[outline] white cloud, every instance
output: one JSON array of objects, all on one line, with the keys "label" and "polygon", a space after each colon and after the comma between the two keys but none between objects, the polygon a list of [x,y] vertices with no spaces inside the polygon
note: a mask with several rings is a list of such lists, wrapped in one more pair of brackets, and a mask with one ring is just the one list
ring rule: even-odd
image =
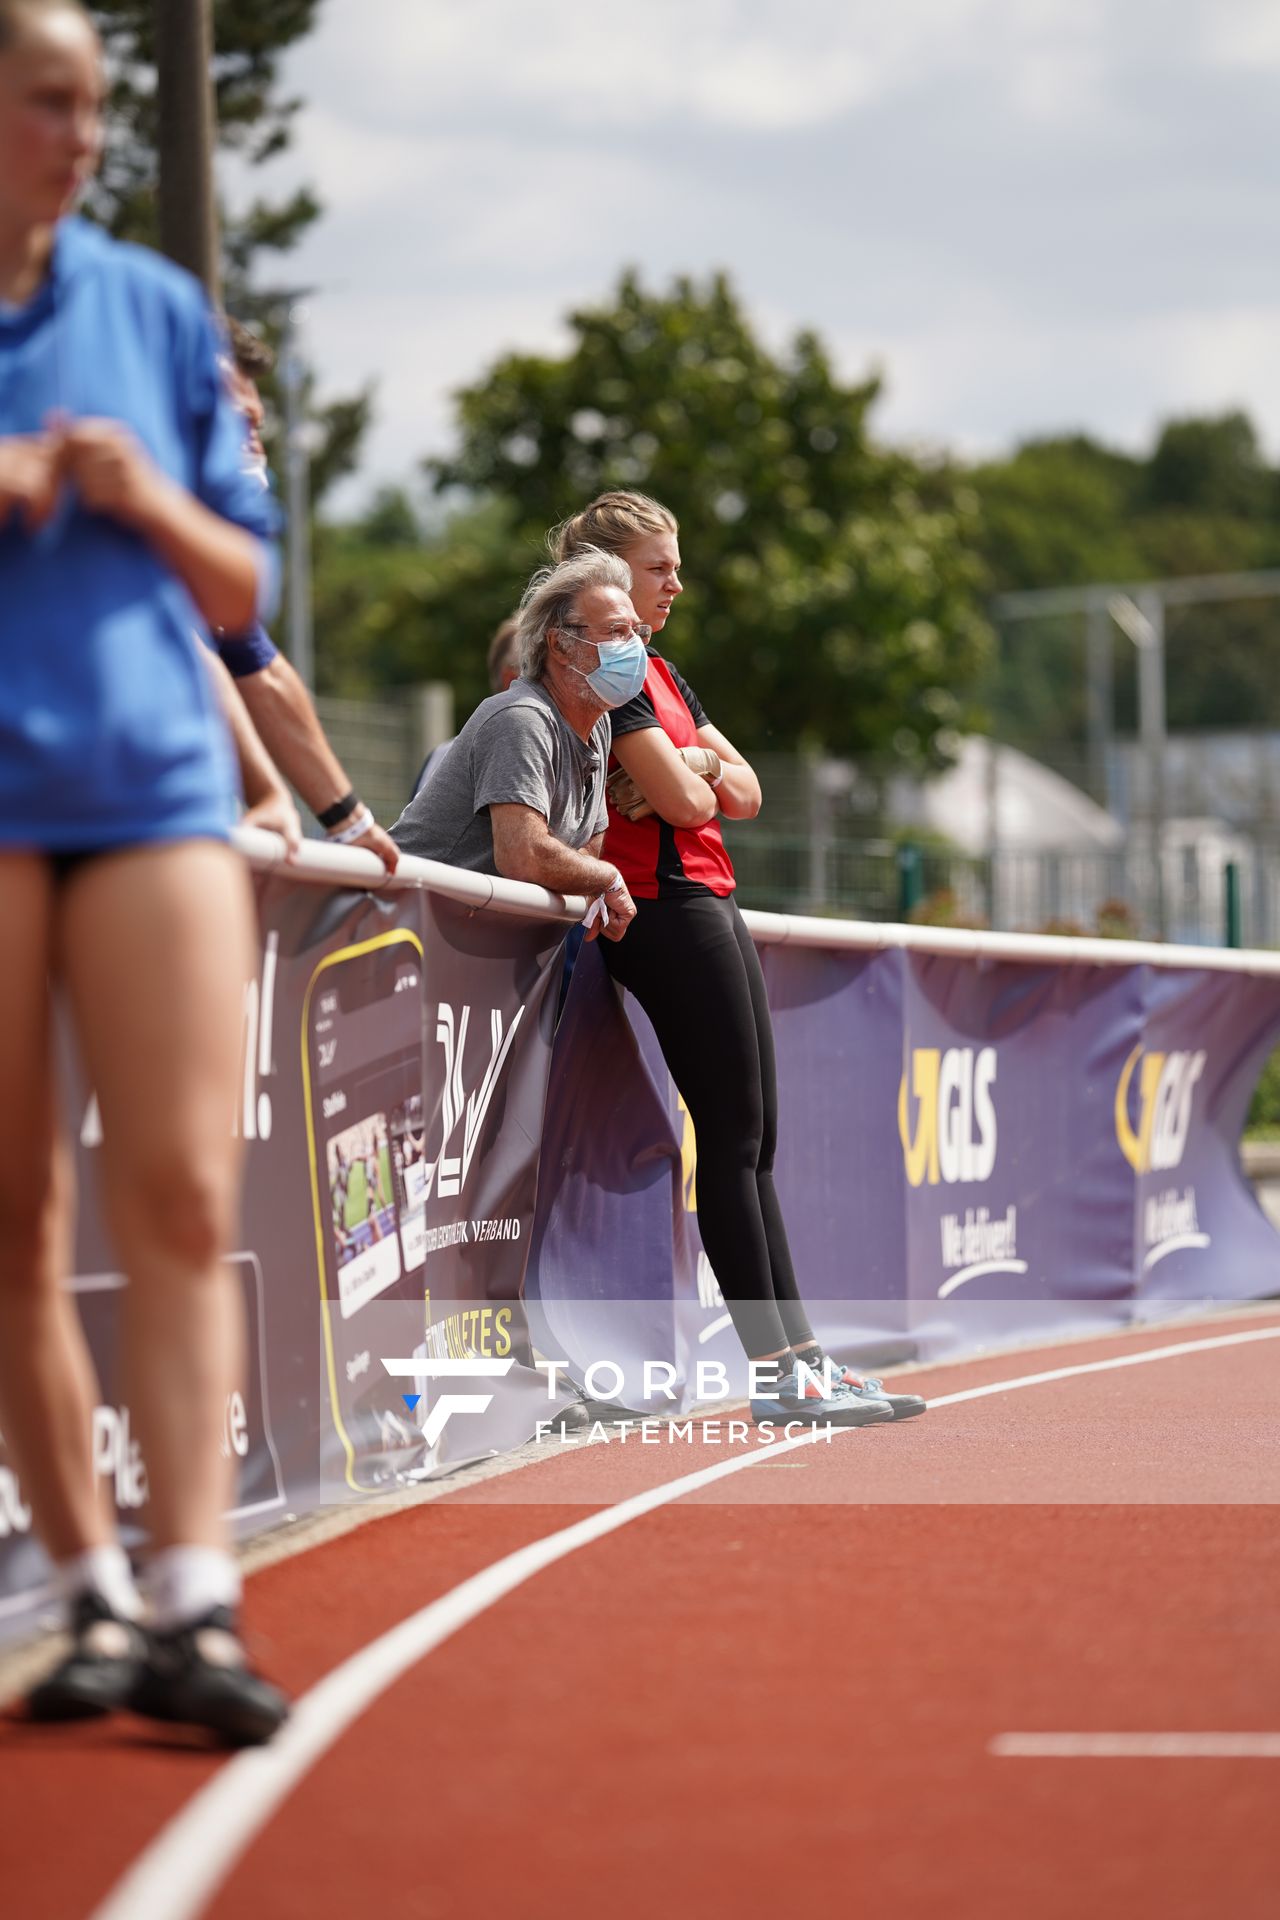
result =
[{"label": "white cloud", "polygon": [[1280,67],[1280,10],[1273,0],[1219,0],[1219,4],[1210,10],[1205,26],[1205,48],[1209,57],[1224,66],[1273,72]]},{"label": "white cloud", "polygon": [[883,425],[913,437],[988,448],[1035,431],[1076,425],[1131,444],[1164,413],[1245,404],[1280,447],[1280,390],[1271,366],[1280,307],[1280,254],[1269,242],[1280,178],[1266,71],[1280,63],[1280,0],[802,0],[652,0],[641,15],[581,7],[580,0],[379,0],[326,0],[317,31],[290,60],[286,83],[309,103],[277,180],[316,182],[327,211],[286,269],[319,289],[309,324],[325,384],[334,390],[377,375],[381,407],[366,478],[391,479],[450,437],[449,391],[476,378],[499,352],[557,346],[570,308],[605,298],[624,264],[637,264],[648,284],[725,267],[772,339],[811,325],[833,342],[850,377],[879,360],[889,375]]},{"label": "white cloud", "polygon": [[341,72],[345,104],[358,116],[428,129],[445,117],[457,125],[460,108],[480,131],[512,107],[552,109],[567,125],[661,126],[683,117],[756,132],[818,125],[871,99],[913,84],[923,68],[1025,52],[1032,63],[1056,63],[1061,45],[1077,46],[1093,32],[1101,0],[897,0],[893,6],[851,8],[848,0],[650,0],[642,14],[583,8],[578,0],[545,0],[535,9],[515,0],[424,5],[421,0],[381,0],[374,30],[357,0],[331,0],[318,36],[299,58],[304,79]]}]

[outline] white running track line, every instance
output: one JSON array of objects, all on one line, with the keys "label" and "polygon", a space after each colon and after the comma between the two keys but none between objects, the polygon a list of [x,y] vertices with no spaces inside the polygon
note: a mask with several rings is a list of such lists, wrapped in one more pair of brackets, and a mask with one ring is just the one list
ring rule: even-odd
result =
[{"label": "white running track line", "polygon": [[[269,1745],[236,1755],[171,1819],[91,1915],[89,1920],[195,1920],[242,1854],[302,1778],[364,1711],[411,1667],[537,1573],[654,1510],[749,1467],[816,1442],[807,1434],[739,1455],[640,1494],[520,1548],[477,1573],[347,1659],[299,1700],[288,1723]],[[928,1404],[934,1408],[1108,1370],[1280,1338],[1280,1326],[1190,1341],[1021,1377],[939,1397]]]},{"label": "white running track line", "polygon": [[1215,1733],[1005,1733],[992,1739],[987,1750],[995,1757],[1028,1758],[1238,1758],[1280,1759],[1280,1733],[1219,1732]]}]

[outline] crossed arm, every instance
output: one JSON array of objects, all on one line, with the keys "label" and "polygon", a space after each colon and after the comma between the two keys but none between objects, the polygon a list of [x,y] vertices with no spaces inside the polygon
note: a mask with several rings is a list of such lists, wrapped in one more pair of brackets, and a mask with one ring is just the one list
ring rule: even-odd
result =
[{"label": "crossed arm", "polygon": [[707,723],[696,732],[699,745],[717,753],[721,768],[720,784],[713,790],[707,777],[693,772],[662,727],[649,727],[614,738],[612,753],[657,814],[674,827],[693,829],[705,824],[719,812],[728,818],[754,818],[762,804],[759,783],[750,765],[719,730]]}]

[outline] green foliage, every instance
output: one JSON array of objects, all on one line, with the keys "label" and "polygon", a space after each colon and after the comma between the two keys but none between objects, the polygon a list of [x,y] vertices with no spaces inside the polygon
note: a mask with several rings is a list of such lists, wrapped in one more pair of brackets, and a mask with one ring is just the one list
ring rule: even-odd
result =
[{"label": "green foliage", "polygon": [[402,494],[382,494],[364,520],[339,527],[319,527],[315,547],[314,606],[318,691],[350,698],[370,697],[393,687],[436,679],[453,683],[460,720],[489,693],[484,664],[489,640],[500,621],[511,612],[537,556],[515,538],[509,511],[498,502],[457,514],[435,535],[424,536],[409,500]]},{"label": "green foliage", "polygon": [[1242,412],[1233,412],[1216,419],[1186,419],[1168,422],[1161,433],[1147,471],[1147,495],[1153,505],[1187,509],[1221,518],[1263,522],[1271,516],[1275,495],[1273,480],[1265,464],[1253,425]]},{"label": "green foliage", "polygon": [[[978,537],[994,588],[1006,591],[1280,567],[1280,486],[1262,458],[1254,428],[1243,414],[1166,423],[1147,459],[1116,453],[1083,436],[1029,441],[1007,459],[979,466],[969,475],[983,505]],[[1280,726],[1280,602],[1258,598],[1172,610],[1167,621],[1168,717],[1170,727]],[[1082,747],[1085,735],[1083,615],[1021,623],[1004,636],[981,694],[1001,735],[1039,757],[1063,759],[1064,742]],[[1135,655],[1129,643],[1115,639],[1116,719],[1122,730],[1135,726]]]},{"label": "green foliage", "polygon": [[[106,148],[89,204],[92,215],[120,236],[154,245],[155,225],[157,105],[154,76],[153,0],[93,0],[92,10],[104,42],[110,79]],[[214,76],[219,144],[257,165],[275,156],[289,145],[291,123],[301,103],[278,94],[281,55],[313,29],[320,0],[214,0]],[[288,248],[318,214],[318,204],[304,193],[281,205],[257,204],[241,224],[228,226],[226,242],[230,263],[242,265],[257,247]]]},{"label": "green foliage", "polygon": [[1280,1138],[1280,1049],[1268,1058],[1254,1094],[1245,1129],[1246,1136]]},{"label": "green foliage", "polygon": [[985,931],[989,924],[985,917],[966,909],[953,887],[943,886],[929,893],[909,914],[909,922],[914,925]]},{"label": "green foliage", "polygon": [[[461,443],[455,458],[429,464],[438,491],[505,503],[522,569],[535,558],[547,529],[608,486],[634,486],[663,500],[680,520],[687,589],[664,638],[720,728],[746,745],[893,752],[905,761],[936,762],[944,756],[945,732],[972,717],[968,694],[989,638],[977,601],[976,500],[945,465],[930,469],[874,444],[867,427],[880,382],[842,385],[816,335],[801,333],[782,356],[773,356],[754,335],[723,275],[703,285],[682,278],[666,293],[650,293],[629,273],[609,303],[570,316],[573,344],[563,358],[510,354],[458,397]],[[469,631],[482,625],[466,602],[458,610]],[[507,569],[505,598],[518,582]]]},{"label": "green foliage", "polygon": [[[120,237],[154,247],[157,236],[157,111],[152,0],[94,0],[91,9],[103,39],[110,81],[105,146],[101,166],[86,202],[86,212]],[[280,94],[280,62],[286,52],[314,28],[320,0],[214,0],[214,82],[219,146],[257,167],[287,150],[300,100]],[[322,211],[317,198],[305,186],[281,201],[258,198],[234,220],[223,206],[220,215],[226,307],[240,318],[253,322],[277,346],[287,292],[262,278],[262,255],[289,252]],[[312,458],[312,497],[316,500],[338,479],[354,470],[371,411],[371,391],[319,405],[308,379],[303,394],[317,445]],[[264,388],[274,420],[279,417],[277,384],[266,380]]]}]

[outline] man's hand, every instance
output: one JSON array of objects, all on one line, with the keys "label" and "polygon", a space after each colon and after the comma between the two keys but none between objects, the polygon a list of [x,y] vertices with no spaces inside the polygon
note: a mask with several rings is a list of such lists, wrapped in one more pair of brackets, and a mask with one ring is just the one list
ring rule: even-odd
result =
[{"label": "man's hand", "polygon": [[142,532],[153,518],[167,482],[131,431],[115,420],[85,419],[70,423],[60,431],[61,468],[89,510]]},{"label": "man's hand", "polygon": [[388,833],[374,821],[365,834],[347,844],[374,852],[382,862],[389,874],[395,872],[399,858],[399,849]]},{"label": "man's hand", "polygon": [[53,434],[0,438],[0,528],[16,515],[20,517],[27,532],[32,534],[47,522],[57,505],[61,485],[59,441]]},{"label": "man's hand", "polygon": [[291,797],[283,787],[279,787],[247,809],[240,824],[276,833],[284,839],[290,855],[298,850],[302,841],[302,831],[300,819]]},{"label": "man's hand", "polygon": [[586,929],[585,940],[590,941],[602,933],[608,940],[617,941],[622,939],[636,912],[634,903],[620,876],[616,884],[593,900],[583,923]]}]

